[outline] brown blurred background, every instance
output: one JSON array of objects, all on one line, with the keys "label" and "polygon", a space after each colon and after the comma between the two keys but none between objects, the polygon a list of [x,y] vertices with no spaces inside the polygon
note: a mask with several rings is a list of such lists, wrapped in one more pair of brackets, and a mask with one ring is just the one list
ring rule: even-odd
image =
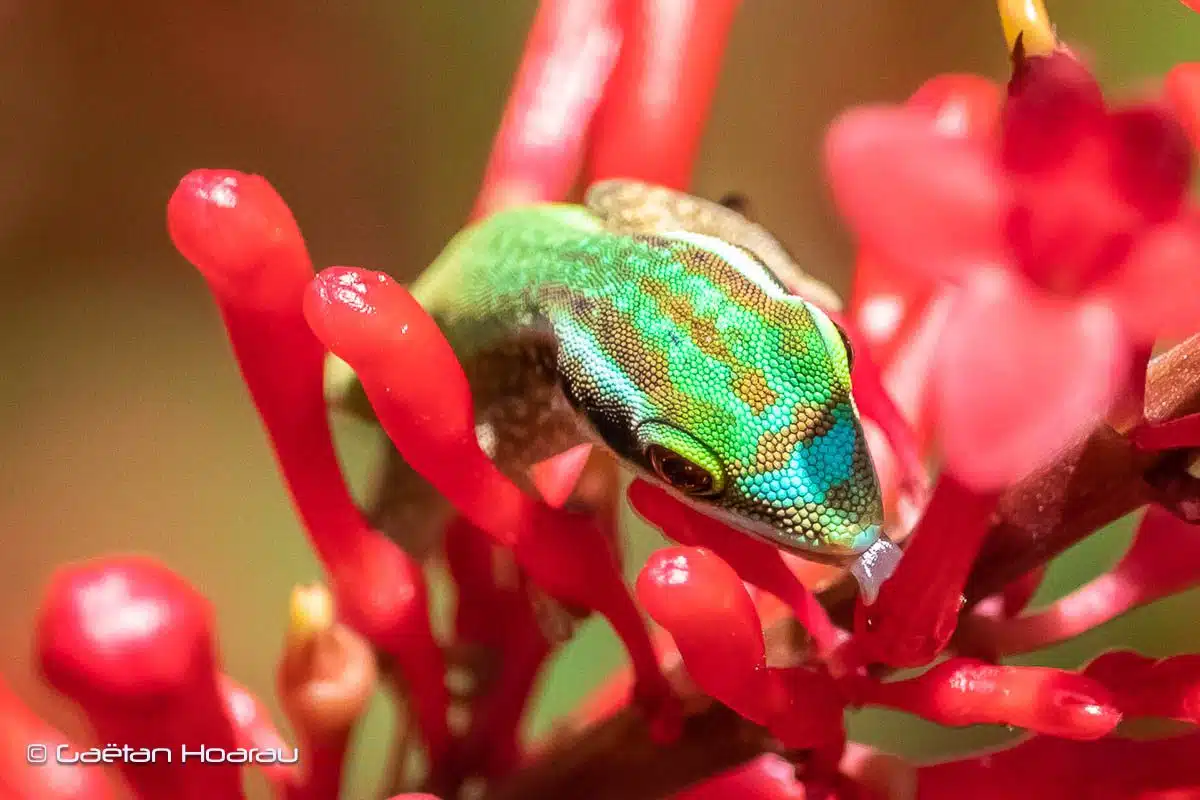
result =
[{"label": "brown blurred background", "polygon": [[[216,606],[226,668],[269,699],[288,589],[319,574],[288,503],[202,279],[172,250],[164,228],[164,203],[182,174],[197,167],[228,167],[265,174],[291,203],[318,265],[356,264],[410,278],[432,258],[468,212],[534,7],[534,0],[345,0],[339,3],[152,3],[145,0],[0,0],[0,176],[0,319],[5,401],[0,409],[0,522],[4,527],[0,613],[4,676],[53,720],[77,733],[78,720],[36,682],[28,651],[31,619],[46,575],[62,561],[122,550],[155,552],[205,590]],[[821,277],[844,290],[852,251],[826,201],[818,156],[823,128],[842,107],[866,101],[900,100],[937,71],[972,71],[1003,78],[1007,62],[990,0],[747,0],[734,31],[694,184],[700,194],[745,191],[762,219]],[[1174,0],[1050,0],[1051,12],[1066,38],[1097,59],[1098,74],[1111,86],[1137,90],[1176,61],[1200,58],[1200,20]],[[1039,659],[1073,665],[1110,640],[1158,653],[1200,649],[1195,624],[1200,598],[1194,592],[1146,610]],[[579,696],[622,658],[604,626],[593,623],[556,663],[539,709],[539,724]],[[858,735],[912,754],[929,754],[996,739],[997,731],[943,732],[888,714],[864,714],[855,722]],[[1046,597],[1106,567],[1128,536],[1128,526],[1117,526],[1056,567]],[[361,738],[349,797],[369,797],[382,776],[374,767],[387,742],[388,716],[377,706]],[[370,430],[340,423],[348,473],[360,485],[374,453]]]}]

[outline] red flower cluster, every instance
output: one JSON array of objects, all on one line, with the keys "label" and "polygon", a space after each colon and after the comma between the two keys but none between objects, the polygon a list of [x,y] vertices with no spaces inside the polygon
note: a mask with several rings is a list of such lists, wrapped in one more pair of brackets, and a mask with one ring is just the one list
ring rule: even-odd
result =
[{"label": "red flower cluster", "polygon": [[[858,600],[851,630],[836,624],[809,588],[833,574],[738,534],[638,479],[627,494],[636,511],[678,543],[653,555],[630,592],[603,522],[562,508],[588,454],[574,450],[536,470],[546,502],[525,495],[499,473],[478,446],[467,379],[443,335],[408,292],[385,275],[347,266],[314,272],[296,221],[264,179],[223,169],[185,176],[167,207],[170,237],[208,283],[299,516],[327,572],[330,588],[296,590],[277,688],[306,758],[299,765],[255,698],[221,672],[208,602],[157,561],[118,557],[62,568],[49,585],[38,624],[38,657],[45,679],[84,710],[99,741],[142,750],[204,745],[276,755],[251,760],[288,800],[335,799],[350,734],[378,680],[378,655],[411,708],[429,765],[425,785],[449,797],[474,777],[498,787],[540,754],[523,752],[517,731],[537,674],[552,650],[533,609],[539,592],[572,609],[602,613],[628,648],[634,676],[617,676],[664,746],[688,734],[678,691],[664,676],[665,665],[681,661],[692,685],[770,733],[793,760],[770,754],[681,792],[679,798],[1072,797],[1142,798],[1200,794],[1200,732],[1136,741],[1113,733],[1121,719],[1158,716],[1192,727],[1200,722],[1200,655],[1153,660],[1128,652],[1105,653],[1080,672],[994,663],[1081,633],[1132,608],[1200,582],[1200,547],[1188,525],[1157,506],[1146,511],[1133,546],[1114,569],[1042,612],[1022,613],[1041,575],[1035,572],[963,614],[963,589],[1003,491],[1127,400],[1139,399],[1151,342],[1200,329],[1200,213],[1186,194],[1200,131],[1200,64],[1175,68],[1161,103],[1110,109],[1087,69],[1067,51],[1026,55],[1018,45],[1007,93],[981,78],[945,75],[928,83],[904,106],[855,109],[832,125],[827,150],[831,188],[864,249],[847,324],[858,344],[855,397],[879,436],[878,464],[906,555],[873,604]],[[687,183],[737,0],[543,0],[473,213],[478,217],[511,203],[564,199],[578,178],[635,177],[683,188]],[[423,566],[367,524],[347,491],[333,448],[322,381],[327,352],[353,367],[382,426],[398,449],[458,509],[442,548],[459,594],[452,642],[432,633]],[[1025,728],[1031,737],[999,753],[919,768],[845,740],[844,713],[865,704],[898,709],[950,726],[993,724]],[[183,767],[112,761],[138,798],[241,798],[241,764]],[[18,797],[110,797],[101,773],[77,767],[0,770],[0,786]],[[1135,439],[1147,449],[1200,445],[1200,418],[1145,424],[1139,406]],[[488,681],[452,699],[446,653],[484,650],[496,665]],[[795,664],[769,664],[763,624],[786,614],[808,633]],[[4,730],[11,741],[56,740],[6,692]],[[944,469],[927,493],[923,463],[937,445]],[[914,678],[886,680],[889,667],[928,667]],[[455,701],[470,714],[466,726],[450,725]],[[610,691],[596,713],[626,701]],[[958,652],[936,664],[954,634]],[[649,631],[638,605],[662,630]]]}]

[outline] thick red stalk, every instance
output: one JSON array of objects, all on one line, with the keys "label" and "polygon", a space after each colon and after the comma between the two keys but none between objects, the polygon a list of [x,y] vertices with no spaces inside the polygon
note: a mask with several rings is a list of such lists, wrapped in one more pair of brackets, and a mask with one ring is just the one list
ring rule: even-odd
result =
[{"label": "thick red stalk", "polygon": [[628,490],[629,500],[636,512],[680,544],[709,548],[732,567],[741,578],[774,595],[787,604],[812,638],[820,656],[828,656],[839,642],[839,632],[815,597],[787,567],[776,548],[756,540],[692,509],[672,498],[662,489],[639,478],[633,481]]},{"label": "thick red stalk", "polygon": [[[4,679],[0,677],[0,796],[10,800],[113,800],[115,794],[105,770],[92,765],[60,763],[55,757],[59,747],[65,747],[68,752],[78,752],[80,748],[72,743],[58,730],[44,721],[25,705]],[[36,744],[44,746],[44,751],[37,750]]]},{"label": "thick red stalk", "polygon": [[[670,692],[659,668],[644,623],[623,581],[609,541],[592,519],[553,509],[526,495],[504,477],[480,449],[474,433],[474,415],[467,379],[439,328],[409,293],[382,273],[339,267],[322,271],[305,300],[305,312],[316,335],[355,370],[382,425],[404,459],[433,484],[465,518],[499,544],[511,547],[518,563],[531,579],[557,599],[603,614],[626,645],[638,674],[638,689],[644,701],[656,706],[667,702]],[[425,376],[418,383],[410,379],[415,375]]]},{"label": "thick red stalk", "polygon": [[[135,748],[166,748],[147,764],[118,758],[117,768],[141,800],[199,800],[242,797],[240,766],[205,763],[198,754],[201,747],[229,750],[237,746],[233,727],[225,714],[214,640],[211,605],[191,585],[154,559],[127,555],[60,567],[48,582],[36,624],[36,644],[39,667],[49,683],[83,709],[100,743]],[[184,747],[193,756],[185,762]]]},{"label": "thick red stalk", "polygon": [[617,0],[542,0],[525,45],[524,53],[471,216],[475,220],[512,205],[563,199],[573,186],[582,163],[586,138],[592,117],[617,58],[622,36],[615,7]]},{"label": "thick red stalk", "polygon": [[588,182],[612,178],[633,178],[678,189],[687,189],[719,76],[724,48],[741,0],[618,0],[625,37],[618,60],[595,120],[587,167]]},{"label": "thick red stalk", "polygon": [[859,601],[856,613],[854,646],[865,659],[897,667],[919,666],[929,663],[942,651],[956,627],[966,578],[988,527],[989,517],[997,502],[998,495],[977,493],[943,472],[939,479],[929,503],[893,576],[882,584],[877,602],[868,607]]},{"label": "thick red stalk", "polygon": [[[496,679],[488,688],[488,693],[475,704],[471,726],[465,737],[462,749],[467,763],[480,763],[482,774],[489,778],[501,778],[513,770],[520,762],[521,721],[539,673],[551,653],[551,646],[535,623],[517,629],[505,649]],[[478,762],[473,759],[481,750],[484,757]]]},{"label": "thick red stalk", "polygon": [[433,760],[438,760],[448,741],[443,661],[429,626],[424,578],[419,568],[400,548],[369,528],[349,492],[340,469],[329,426],[324,395],[324,350],[303,317],[303,297],[314,272],[300,232],[285,202],[263,178],[231,171],[198,170],[185,177],[168,203],[168,228],[177,248],[206,277],[221,313],[241,372],[264,425],[288,490],[316,551],[332,578],[340,612],[378,647],[394,657],[412,689],[421,728]]},{"label": "thick red stalk", "polygon": [[445,535],[445,557],[458,592],[455,619],[455,642],[476,656],[470,673],[486,685],[469,687],[472,700],[470,726],[459,749],[459,761],[479,766],[489,778],[502,775],[514,766],[519,756],[520,721],[536,678],[551,649],[530,605],[529,582],[520,574],[509,550],[501,547],[462,517],[456,517],[447,527]]}]

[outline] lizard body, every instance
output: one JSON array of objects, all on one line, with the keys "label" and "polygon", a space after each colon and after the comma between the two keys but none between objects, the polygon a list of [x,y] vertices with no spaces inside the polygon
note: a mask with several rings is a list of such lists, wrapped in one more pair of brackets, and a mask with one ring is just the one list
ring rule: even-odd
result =
[{"label": "lizard body", "polygon": [[[879,488],[850,389],[850,352],[844,335],[818,306],[787,291],[779,275],[794,285],[808,281],[772,236],[731,209],[680,193],[623,180],[594,185],[583,206],[544,203],[500,212],[461,231],[410,289],[436,320],[464,365],[475,398],[480,443],[502,471],[520,481],[531,465],[581,442],[597,442],[613,452],[624,466],[662,484],[682,499],[746,532],[815,560],[849,561],[871,548],[881,538],[882,510]],[[411,511],[388,522],[387,529],[430,523],[433,494],[395,458],[379,505]]]}]

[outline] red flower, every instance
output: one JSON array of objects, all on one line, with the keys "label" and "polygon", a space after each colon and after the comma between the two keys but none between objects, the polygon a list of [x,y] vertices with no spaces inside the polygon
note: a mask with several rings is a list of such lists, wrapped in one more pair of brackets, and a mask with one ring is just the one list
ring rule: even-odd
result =
[{"label": "red flower", "polygon": [[927,115],[911,108],[869,107],[848,112],[830,129],[826,157],[836,201],[865,247],[895,266],[960,286],[937,356],[933,379],[945,466],[977,488],[1000,487],[1029,472],[1107,411],[1125,382],[1129,363],[1153,337],[1188,332],[1200,319],[1200,216],[1184,196],[1191,174],[1191,153],[1178,121],[1167,111],[1151,104],[1109,110],[1091,74],[1073,57],[1061,51],[1047,57],[1017,57],[998,142],[981,142],[945,135]]}]

